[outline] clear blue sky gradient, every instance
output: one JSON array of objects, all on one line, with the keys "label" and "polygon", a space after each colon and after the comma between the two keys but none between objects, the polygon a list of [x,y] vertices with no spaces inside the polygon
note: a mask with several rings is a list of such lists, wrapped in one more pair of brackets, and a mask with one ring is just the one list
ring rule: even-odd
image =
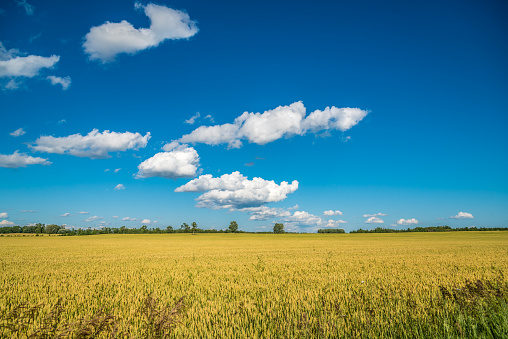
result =
[{"label": "clear blue sky gradient", "polygon": [[[287,208],[298,205],[299,209],[327,220],[324,210],[341,210],[343,215],[330,218],[348,221],[340,226],[347,230],[381,226],[405,229],[409,226],[390,226],[398,220],[416,218],[419,226],[449,226],[508,227],[508,3],[504,1],[218,1],[161,1],[156,4],[186,11],[197,24],[199,32],[189,39],[168,41],[134,55],[120,54],[114,62],[103,64],[89,59],[82,49],[83,39],[93,26],[126,20],[136,27],[149,27],[149,19],[129,1],[26,1],[35,7],[31,16],[14,0],[0,3],[0,40],[6,49],[16,49],[29,55],[61,56],[54,70],[41,70],[41,76],[23,80],[21,89],[0,91],[0,155],[17,151],[49,159],[51,166],[34,165],[23,168],[0,168],[0,213],[8,212],[8,220],[20,225],[39,222],[96,228],[101,220],[112,226],[139,227],[141,219],[151,219],[150,227],[178,226],[195,221],[203,228],[225,228],[235,219],[243,230],[269,230],[280,217],[263,221],[250,220],[247,213],[194,207],[199,193],[177,193],[173,190],[191,179],[135,178],[140,163],[161,151],[161,146],[207,123],[203,116],[212,115],[217,124],[230,123],[244,112],[261,112],[302,100],[308,113],[328,106],[355,107],[371,112],[347,132],[333,131],[323,138],[310,134],[281,139],[265,145],[245,143],[241,149],[196,144],[203,174],[218,176],[237,171],[250,178],[260,177],[266,180],[299,182],[299,189],[284,200],[265,206]],[[146,148],[111,154],[111,159],[95,159],[35,152],[27,146],[43,135],[64,136],[89,133],[93,129],[153,135]],[[73,79],[69,89],[51,85],[44,77],[50,74]],[[383,213],[384,224],[366,224],[364,214]],[[198,111],[202,116],[193,126],[183,123]],[[461,211],[472,214],[474,219],[449,219]],[[316,225],[294,225],[294,231],[315,230]],[[9,134],[21,127],[27,133],[16,138]],[[94,222],[83,221],[91,215],[103,218]],[[138,221],[120,221],[127,216]],[[123,183],[125,190],[113,189]]]}]

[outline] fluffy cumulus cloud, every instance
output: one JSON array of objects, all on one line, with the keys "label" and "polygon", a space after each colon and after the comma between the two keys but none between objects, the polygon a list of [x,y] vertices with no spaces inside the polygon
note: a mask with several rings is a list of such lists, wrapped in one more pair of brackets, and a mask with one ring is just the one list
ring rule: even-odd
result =
[{"label": "fluffy cumulus cloud", "polygon": [[15,151],[13,154],[9,155],[0,154],[0,167],[9,168],[13,168],[26,167],[29,165],[34,165],[39,164],[44,165],[48,165],[53,164],[47,159],[37,157],[33,157],[26,154]]},{"label": "fluffy cumulus cloud", "polygon": [[326,220],[305,211],[296,211],[291,215],[283,217],[281,218],[287,225],[291,230],[297,231],[301,227],[308,229],[310,227],[316,229],[320,227],[331,228],[336,228],[343,224],[348,222],[341,220],[331,220],[333,219]]},{"label": "fluffy cumulus cloud", "polygon": [[0,215],[0,219],[7,219],[8,217],[8,213],[6,212],[1,212]]},{"label": "fluffy cumulus cloud", "polygon": [[117,184],[119,185],[116,185],[114,189],[117,190],[124,190],[125,188],[126,187],[122,184]]},{"label": "fluffy cumulus cloud", "polygon": [[36,140],[34,145],[30,145],[31,148],[39,152],[63,154],[68,154],[80,157],[86,157],[94,159],[101,159],[110,157],[109,152],[119,152],[129,150],[135,150],[146,147],[147,143],[151,136],[149,131],[144,137],[138,133],[127,132],[123,133],[111,132],[108,129],[101,133],[96,128],[86,135],[76,134],[65,137],[41,136]]},{"label": "fluffy cumulus cloud", "polygon": [[147,225],[151,224],[151,220],[147,219],[143,219],[141,222],[141,224],[146,225]]},{"label": "fluffy cumulus cloud", "polygon": [[65,77],[61,78],[63,77],[52,76],[51,74],[51,76],[47,76],[47,78],[51,83],[53,85],[61,85],[63,90],[67,90],[71,84],[71,79],[69,76]]},{"label": "fluffy cumulus cloud", "polygon": [[34,55],[29,55],[27,56],[18,56],[5,60],[0,60],[0,77],[24,77],[31,78],[39,74],[40,70],[46,68],[51,68],[60,60],[60,56],[53,55],[49,57],[38,56]]},{"label": "fluffy cumulus cloud", "polygon": [[380,218],[375,216],[370,216],[372,217],[368,217],[368,218],[365,222],[365,223],[374,224],[381,224],[385,222]]},{"label": "fluffy cumulus cloud", "polygon": [[198,178],[192,180],[186,184],[175,189],[175,192],[205,192],[196,199],[198,202],[196,206],[201,208],[224,209],[229,209],[233,210],[251,207],[258,207],[270,202],[277,202],[286,199],[287,195],[294,192],[298,189],[298,181],[295,180],[290,184],[284,181],[279,184],[256,177],[250,180],[238,172],[235,172],[215,178],[211,175],[203,175]]},{"label": "fluffy cumulus cloud", "polygon": [[413,225],[418,224],[418,220],[414,219],[416,218],[408,219],[402,219],[402,218],[397,221],[398,226],[399,225]]},{"label": "fluffy cumulus cloud", "polygon": [[471,213],[463,212],[459,212],[457,215],[453,216],[452,216],[449,218],[456,219],[473,219],[474,217]]},{"label": "fluffy cumulus cloud", "polygon": [[328,211],[324,211],[323,214],[327,216],[335,216],[339,215],[341,216],[344,214],[341,211],[337,210],[333,211],[335,210],[326,210]]},{"label": "fluffy cumulus cloud", "polygon": [[249,218],[251,220],[256,220],[260,221],[267,220],[279,217],[286,217],[291,215],[290,212],[282,208],[272,208],[265,206],[261,206],[257,207],[249,207],[238,209],[238,211],[247,213],[251,215]]},{"label": "fluffy cumulus cloud", "polygon": [[135,178],[161,177],[173,179],[180,178],[187,178],[196,177],[199,165],[199,156],[197,152],[194,148],[182,145],[171,151],[158,153],[141,163],[138,167],[138,172]]},{"label": "fluffy cumulus cloud", "polygon": [[253,113],[245,112],[235,119],[233,123],[210,126],[200,126],[189,134],[183,136],[175,142],[182,143],[204,143],[210,145],[227,144],[229,148],[240,148],[243,144],[242,140],[261,145],[283,138],[290,137],[294,135],[303,135],[310,132],[315,133],[332,130],[346,131],[360,122],[369,112],[356,108],[346,108],[328,107],[322,111],[318,110],[313,112],[306,117],[306,109],[301,100],[288,106],[282,106],[260,113]]},{"label": "fluffy cumulus cloud", "polygon": [[[27,55],[16,49],[9,49],[8,51],[0,41],[0,83],[4,89],[14,90],[20,88],[23,83],[23,78],[31,78],[38,77],[43,69],[51,69],[60,61],[60,56],[54,55],[47,57],[35,55]],[[60,84],[66,89],[70,83],[70,77],[61,78],[52,76],[46,77],[54,84],[58,83],[59,79],[61,80]]]},{"label": "fluffy cumulus cloud", "polygon": [[125,217],[121,219],[123,220],[121,221],[135,221],[138,219],[129,217]]},{"label": "fluffy cumulus cloud", "polygon": [[3,220],[1,221],[0,222],[0,226],[14,226],[15,224],[16,223],[7,220]]},{"label": "fluffy cumulus cloud", "polygon": [[13,132],[9,134],[14,137],[18,137],[24,135],[26,132],[22,129],[24,128],[20,128],[16,130]]},{"label": "fluffy cumulus cloud", "polygon": [[113,61],[118,54],[122,53],[133,54],[146,49],[157,46],[162,42],[168,39],[174,40],[179,39],[186,39],[191,37],[197,33],[198,29],[195,21],[190,19],[189,15],[182,11],[150,3],[146,6],[136,3],[135,7],[143,10],[150,20],[150,28],[136,28],[131,24],[124,20],[118,23],[107,22],[99,26],[92,27],[85,37],[83,45],[84,50],[89,56],[90,60],[99,60],[104,63]]}]

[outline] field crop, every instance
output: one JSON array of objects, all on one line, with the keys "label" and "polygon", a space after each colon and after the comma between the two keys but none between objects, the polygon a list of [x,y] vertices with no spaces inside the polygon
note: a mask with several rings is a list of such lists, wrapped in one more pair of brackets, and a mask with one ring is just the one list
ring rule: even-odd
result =
[{"label": "field crop", "polygon": [[508,232],[452,232],[435,234],[420,233],[398,234],[209,234],[109,235],[74,237],[0,237],[0,335],[5,338],[47,337],[192,338],[298,338],[307,337],[334,338],[338,337],[457,338],[465,337],[508,338],[508,282],[505,274],[508,267]]}]

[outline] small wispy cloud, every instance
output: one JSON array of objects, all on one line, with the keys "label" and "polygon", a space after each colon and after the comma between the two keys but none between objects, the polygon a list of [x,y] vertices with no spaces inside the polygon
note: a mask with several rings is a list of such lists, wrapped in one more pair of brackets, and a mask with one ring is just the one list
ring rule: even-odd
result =
[{"label": "small wispy cloud", "polygon": [[335,210],[326,210],[328,211],[324,211],[323,214],[327,216],[334,216],[338,215],[342,216],[344,214],[341,211],[337,210],[333,211]]},{"label": "small wispy cloud", "polygon": [[24,128],[20,128],[16,130],[13,132],[9,134],[14,137],[18,137],[24,135],[26,132],[22,129]]},{"label": "small wispy cloud", "polygon": [[125,188],[126,187],[122,184],[117,184],[119,185],[116,185],[114,189],[117,190],[124,190]]},{"label": "small wispy cloud", "polygon": [[196,120],[200,117],[200,113],[198,112],[190,118],[184,121],[187,124],[191,124],[191,125],[195,123]]},{"label": "small wispy cloud", "polygon": [[51,83],[53,85],[61,85],[64,91],[68,89],[71,84],[71,78],[68,76],[61,78],[63,77],[59,77],[51,75],[49,76],[47,76],[47,78]]},{"label": "small wispy cloud", "polygon": [[17,5],[23,7],[27,15],[32,16],[34,15],[35,7],[27,2],[26,0],[16,0]]},{"label": "small wispy cloud", "polygon": [[103,219],[103,217],[96,216],[92,216],[84,220],[86,222],[90,222],[98,220]]}]

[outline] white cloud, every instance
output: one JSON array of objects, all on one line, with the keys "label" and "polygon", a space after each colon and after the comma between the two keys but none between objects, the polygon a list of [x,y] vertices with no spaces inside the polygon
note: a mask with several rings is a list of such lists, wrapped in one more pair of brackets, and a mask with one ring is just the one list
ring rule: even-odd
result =
[{"label": "white cloud", "polygon": [[279,184],[274,182],[255,177],[251,181],[237,171],[230,174],[225,174],[220,177],[215,178],[211,175],[203,175],[196,179],[192,180],[186,184],[175,189],[175,192],[205,192],[196,199],[198,202],[196,206],[201,208],[224,209],[222,208],[235,209],[239,209],[249,207],[258,207],[270,202],[275,202],[285,200],[288,194],[292,193],[298,189],[298,181],[295,180],[290,184],[284,181]]},{"label": "white cloud", "polygon": [[38,76],[41,71],[46,68],[53,68],[55,64],[59,62],[61,56],[54,55],[47,57],[32,55],[24,55],[27,53],[22,53],[16,49],[7,50],[0,41],[0,78],[5,78],[9,80],[1,80],[0,85],[5,89],[12,90],[19,89],[23,83],[19,78],[32,78]]},{"label": "white cloud", "polygon": [[206,117],[205,115],[205,119],[207,119],[212,123],[214,123],[214,119],[209,113]]},{"label": "white cloud", "polygon": [[0,77],[26,77],[31,78],[39,74],[40,70],[44,68],[51,68],[59,61],[60,57],[56,55],[53,55],[49,57],[45,57],[33,55],[26,56],[17,56],[7,60],[0,60]]},{"label": "white cloud", "polygon": [[24,128],[20,128],[16,130],[13,132],[9,134],[14,137],[18,137],[24,135],[26,132],[22,129]]},{"label": "white cloud", "polygon": [[29,165],[41,164],[44,165],[50,165],[53,163],[46,159],[38,157],[33,157],[28,155],[24,153],[19,153],[16,151],[10,155],[6,155],[0,154],[0,167],[9,168],[13,168],[26,167]]},{"label": "white cloud", "polygon": [[119,218],[119,216],[113,216],[113,218]]},{"label": "white cloud", "polygon": [[124,20],[118,23],[107,22],[99,26],[92,27],[86,35],[83,45],[84,50],[89,56],[90,60],[99,60],[104,63],[113,61],[117,55],[121,53],[134,54],[142,50],[157,46],[165,40],[169,39],[173,40],[190,38],[198,32],[198,29],[195,21],[191,20],[188,14],[182,11],[176,10],[163,6],[156,5],[151,3],[145,7],[138,3],[134,6],[139,9],[144,9],[145,14],[150,18],[150,27],[136,29],[128,22]]},{"label": "white cloud", "polygon": [[146,147],[148,141],[151,137],[149,132],[143,137],[141,134],[128,132],[123,133],[111,132],[108,129],[101,133],[97,129],[93,129],[91,132],[84,136],[80,134],[75,134],[64,137],[42,136],[35,141],[35,145],[30,145],[30,147],[39,152],[63,154],[68,154],[80,157],[88,157],[94,159],[109,158],[109,152],[116,152],[125,151],[131,149],[135,150]]},{"label": "white cloud", "polygon": [[125,217],[121,219],[123,220],[121,221],[135,221],[138,219],[129,217]]},{"label": "white cloud", "polygon": [[259,113],[244,113],[239,117],[235,119],[235,123],[242,125],[241,132],[241,136],[253,143],[263,145],[286,136],[303,133],[301,124],[306,110],[302,102],[296,102],[288,106],[280,106],[272,110],[265,111],[263,114]]},{"label": "white cloud", "polygon": [[90,222],[98,220],[103,219],[103,217],[93,216],[90,217],[84,220],[86,222]]},{"label": "white cloud", "polygon": [[242,142],[239,139],[239,126],[235,124],[222,124],[224,125],[206,126],[201,126],[196,129],[189,134],[182,136],[179,140],[179,142],[186,143],[202,143],[210,145],[217,145],[227,143],[230,148],[239,148],[242,146]]},{"label": "white cloud", "polygon": [[60,216],[62,217],[67,217],[71,215],[70,213],[65,213]]},{"label": "white cloud", "polygon": [[383,216],[387,216],[387,214],[381,213],[377,213],[375,214],[364,214],[363,217],[365,218],[376,217]]},{"label": "white cloud", "polygon": [[152,222],[148,219],[143,219],[141,222],[141,224],[147,225],[151,223]]},{"label": "white cloud", "polygon": [[309,213],[305,211],[295,211],[292,216],[286,218],[285,220],[291,222],[295,223],[297,225],[304,225],[308,226],[313,225],[321,225],[324,221],[319,217],[315,215]]},{"label": "white cloud", "polygon": [[20,210],[21,213],[39,213],[37,211],[31,210]]},{"label": "white cloud", "polygon": [[331,228],[340,226],[340,224],[348,223],[346,222],[348,221],[340,220],[333,220],[331,219],[327,221],[326,225],[323,226],[326,227],[331,227]]},{"label": "white cloud", "polygon": [[65,78],[49,75],[51,76],[47,76],[47,79],[50,81],[52,85],[55,85],[59,84],[61,85],[63,90],[67,90],[69,87],[71,83],[71,79],[69,76],[63,77]]},{"label": "white cloud", "polygon": [[35,6],[34,6],[30,4],[25,0],[16,0],[17,5],[23,7],[25,10],[26,14],[30,16],[34,15]]},{"label": "white cloud", "polygon": [[413,218],[411,219],[399,219],[397,222],[398,225],[409,225],[418,224],[418,220],[417,220]]},{"label": "white cloud", "polygon": [[67,123],[66,119],[61,119],[61,120],[57,122],[57,125],[61,125],[65,123]]},{"label": "white cloud", "polygon": [[0,219],[7,219],[8,217],[8,213],[6,212],[1,212],[0,215]]},{"label": "white cloud", "polygon": [[1,221],[0,222],[0,226],[11,226],[15,225],[15,223],[7,220],[3,220]]},{"label": "white cloud", "polygon": [[90,212],[86,212],[82,211],[83,212],[77,212],[77,214],[90,214]]},{"label": "white cloud", "polygon": [[122,168],[118,168],[113,171],[116,173],[118,173],[121,169]]},{"label": "white cloud", "polygon": [[385,222],[381,219],[375,216],[372,216],[368,218],[365,222],[365,223],[369,223],[380,224]]},{"label": "white cloud", "polygon": [[335,210],[326,210],[328,211],[324,211],[323,214],[327,216],[332,216],[341,215],[342,217],[343,213],[341,211],[337,210],[333,211]]},{"label": "white cloud", "polygon": [[296,227],[302,226],[305,227],[313,226],[314,228],[321,227],[336,227],[342,224],[347,222],[343,220],[324,220],[318,216],[312,214],[305,211],[296,211],[291,215],[283,218],[284,221],[288,223],[288,226],[297,230]]},{"label": "white cloud", "polygon": [[4,86],[5,89],[10,90],[14,90],[18,89],[22,86],[22,82],[18,81],[17,81],[14,79],[10,79]]},{"label": "white cloud", "polygon": [[346,131],[360,122],[369,112],[356,108],[344,108],[328,107],[323,111],[317,110],[305,117],[306,109],[302,102],[298,101],[288,106],[281,106],[263,113],[251,113],[245,112],[234,120],[234,122],[221,125],[207,126],[200,126],[190,133],[181,137],[177,142],[182,143],[204,143],[209,145],[228,144],[228,148],[238,148],[242,146],[242,140],[262,145],[286,137],[290,137],[294,135],[303,135],[309,132],[317,133],[321,131],[336,130]]},{"label": "white cloud", "polygon": [[199,156],[194,148],[182,145],[169,152],[161,152],[146,160],[138,166],[138,172],[135,178],[161,177],[173,179],[180,178],[190,178],[196,176],[199,165]]},{"label": "white cloud", "polygon": [[246,212],[250,214],[249,220],[256,220],[261,221],[270,219],[278,217],[284,217],[292,215],[290,212],[281,208],[270,208],[266,206],[260,206],[258,207],[250,207],[238,209],[238,211],[242,212]]},{"label": "white cloud", "polygon": [[312,131],[315,133],[325,130],[337,130],[344,131],[348,130],[359,123],[368,113],[367,111],[356,108],[338,108],[333,106],[331,107],[326,107],[323,111],[317,110],[308,115],[302,125],[303,129]]},{"label": "white cloud", "polygon": [[475,217],[471,214],[466,212],[459,212],[457,215],[453,216],[452,216],[449,218],[456,219],[472,219]]},{"label": "white cloud", "polygon": [[117,184],[119,185],[116,185],[114,189],[117,190],[124,190],[125,188],[126,187],[122,184]]},{"label": "white cloud", "polygon": [[198,111],[195,115],[188,119],[184,121],[187,124],[192,124],[190,125],[194,124],[195,121],[200,117],[200,113]]}]

